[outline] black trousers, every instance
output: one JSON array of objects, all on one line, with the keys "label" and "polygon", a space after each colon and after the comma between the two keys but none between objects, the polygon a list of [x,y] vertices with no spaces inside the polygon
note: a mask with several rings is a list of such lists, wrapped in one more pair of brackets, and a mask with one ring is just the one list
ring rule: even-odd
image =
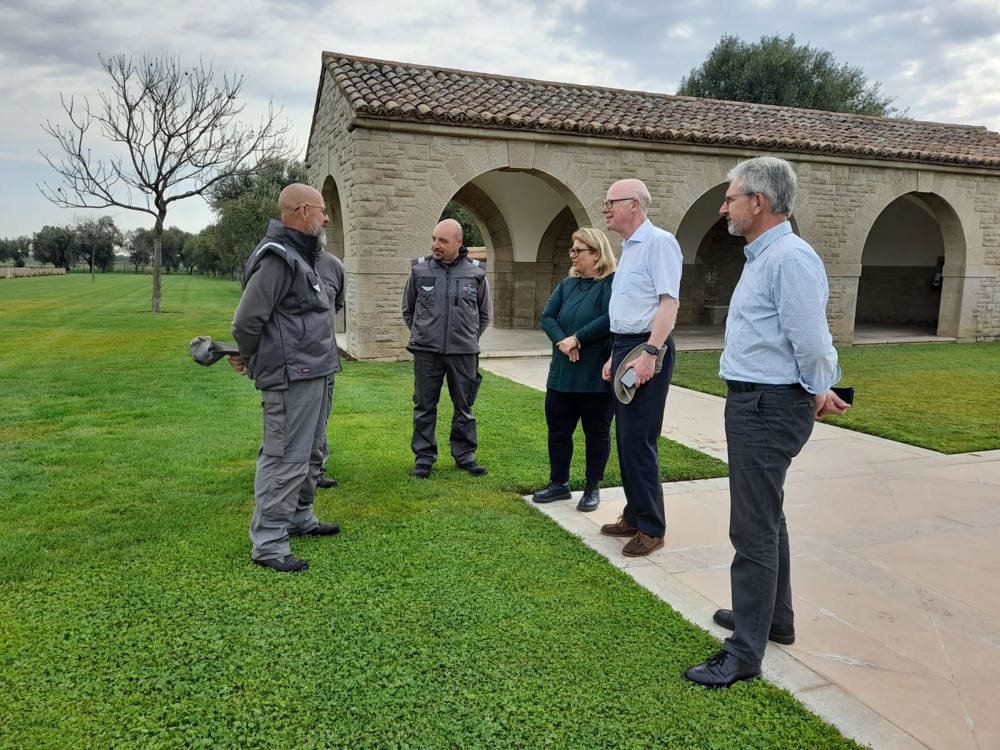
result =
[{"label": "black trousers", "polygon": [[573,436],[578,422],[582,422],[585,440],[586,484],[588,488],[598,486],[602,480],[610,453],[610,428],[613,416],[613,406],[614,396],[610,392],[594,393],[565,392],[548,389],[546,393],[545,412],[548,428],[548,446],[550,465],[550,482],[558,484],[568,484],[574,447]]},{"label": "black trousers", "polygon": [[411,444],[416,464],[433,464],[437,458],[437,442],[436,435],[437,407],[443,382],[447,380],[448,390],[453,406],[450,439],[451,453],[457,464],[463,464],[474,459],[478,443],[476,422],[472,412],[482,377],[478,370],[478,354],[454,354],[446,355],[420,351],[415,351],[414,356],[414,426]]},{"label": "black trousers", "polygon": [[783,510],[783,486],[788,468],[809,438],[815,423],[815,402],[813,397],[799,386],[776,386],[737,384],[730,386],[725,408],[725,425],[728,448],[731,505],[730,538],[736,552],[731,566],[731,583],[735,630],[722,647],[745,663],[761,664],[771,625],[792,626],[794,618],[791,597],[789,542]]},{"label": "black trousers", "polygon": [[[637,389],[630,404],[624,404],[614,398],[617,446],[623,485],[626,496],[624,515],[625,522],[650,536],[661,537],[665,536],[666,527],[662,487],[659,476],[658,438],[661,432],[666,399],[675,358],[675,349],[672,337],[668,337],[661,372]],[[648,340],[648,333],[638,334],[614,334],[612,358],[612,373],[616,372],[620,363],[635,346]]]}]

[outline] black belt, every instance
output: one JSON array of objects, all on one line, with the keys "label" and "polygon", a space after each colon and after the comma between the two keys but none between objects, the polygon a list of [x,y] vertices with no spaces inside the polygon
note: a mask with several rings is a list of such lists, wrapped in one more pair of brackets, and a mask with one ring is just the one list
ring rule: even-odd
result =
[{"label": "black belt", "polygon": [[791,384],[765,384],[726,380],[729,390],[737,392],[750,392],[764,390],[775,390],[802,389],[801,385],[797,383]]}]

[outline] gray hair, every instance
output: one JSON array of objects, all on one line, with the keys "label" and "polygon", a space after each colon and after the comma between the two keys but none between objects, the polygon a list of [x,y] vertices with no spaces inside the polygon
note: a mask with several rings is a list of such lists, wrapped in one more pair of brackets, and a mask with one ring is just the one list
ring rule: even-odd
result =
[{"label": "gray hair", "polygon": [[651,208],[652,203],[651,196],[645,184],[640,182],[635,192],[635,196],[638,200],[643,214],[648,214]]},{"label": "gray hair", "polygon": [[792,214],[796,194],[797,180],[795,172],[788,161],[776,157],[764,156],[751,159],[740,163],[730,170],[726,178],[731,183],[738,182],[741,190],[746,193],[755,193],[768,197],[772,214]]}]

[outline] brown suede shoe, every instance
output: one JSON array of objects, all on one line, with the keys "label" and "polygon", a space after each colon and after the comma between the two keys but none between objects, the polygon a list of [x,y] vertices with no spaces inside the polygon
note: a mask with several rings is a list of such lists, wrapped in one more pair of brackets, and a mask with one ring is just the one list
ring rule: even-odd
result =
[{"label": "brown suede shoe", "polygon": [[636,533],[628,543],[623,548],[623,555],[633,557],[644,556],[658,549],[664,545],[664,537],[652,537],[640,531]]},{"label": "brown suede shoe", "polygon": [[615,523],[602,525],[600,532],[605,535],[616,537],[633,537],[639,530],[626,523],[622,514]]}]

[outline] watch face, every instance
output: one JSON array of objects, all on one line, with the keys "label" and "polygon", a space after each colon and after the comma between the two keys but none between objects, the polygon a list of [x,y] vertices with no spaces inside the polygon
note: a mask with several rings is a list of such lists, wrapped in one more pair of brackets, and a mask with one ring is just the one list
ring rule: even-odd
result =
[{"label": "watch face", "polygon": [[658,355],[659,349],[652,345],[646,344],[643,348],[646,353],[653,355]]}]

